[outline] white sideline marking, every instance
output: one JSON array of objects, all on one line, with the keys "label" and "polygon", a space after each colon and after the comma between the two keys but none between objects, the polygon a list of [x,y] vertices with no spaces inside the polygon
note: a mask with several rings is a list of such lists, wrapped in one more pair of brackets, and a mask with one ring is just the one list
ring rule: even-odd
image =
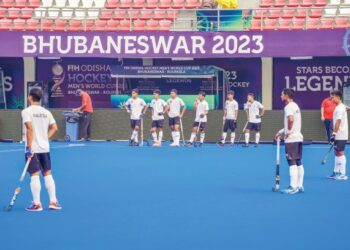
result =
[{"label": "white sideline marking", "polygon": [[[67,144],[69,145],[59,146],[55,146],[50,148],[53,149],[61,149],[65,148],[78,147],[83,147],[87,145],[83,144]],[[4,150],[0,150],[0,153],[17,152],[24,152],[24,148],[20,148],[22,149],[16,149]]]}]

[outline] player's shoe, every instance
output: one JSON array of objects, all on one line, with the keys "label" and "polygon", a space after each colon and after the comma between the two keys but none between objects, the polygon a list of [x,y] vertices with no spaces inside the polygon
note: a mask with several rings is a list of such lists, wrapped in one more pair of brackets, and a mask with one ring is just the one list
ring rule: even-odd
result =
[{"label": "player's shoe", "polygon": [[332,175],[326,177],[329,179],[331,179],[336,180],[338,175],[339,175],[339,173],[333,172]]},{"label": "player's shoe", "polygon": [[281,190],[281,193],[284,194],[295,194],[299,192],[299,189],[297,188],[292,188],[290,185],[287,189]]},{"label": "player's shoe", "polygon": [[129,146],[133,146],[134,142],[135,141],[130,139],[129,142]]},{"label": "player's shoe", "polygon": [[192,147],[193,145],[193,143],[191,142],[187,142],[185,145],[185,147]]},{"label": "player's shoe", "polygon": [[348,178],[346,175],[340,174],[338,176],[337,174],[336,180],[347,180]]},{"label": "player's shoe", "polygon": [[225,143],[221,141],[220,141],[215,144],[219,145],[217,146],[224,147]]},{"label": "player's shoe", "polygon": [[134,141],[132,145],[133,146],[139,146],[139,142]]},{"label": "player's shoe", "polygon": [[50,210],[62,210],[62,208],[60,204],[56,201],[57,202],[50,202],[49,207]]},{"label": "player's shoe", "polygon": [[28,207],[24,210],[31,212],[38,212],[43,211],[43,208],[41,204],[40,203],[38,204],[34,204],[36,203],[32,202],[29,207]]},{"label": "player's shoe", "polygon": [[161,145],[161,143],[157,141],[155,142],[154,142],[152,146],[155,147],[160,147]]},{"label": "player's shoe", "polygon": [[241,146],[244,147],[249,147],[249,144],[247,143],[245,143]]},{"label": "player's shoe", "polygon": [[304,193],[305,191],[304,187],[299,187],[298,189],[298,193]]},{"label": "player's shoe", "polygon": [[177,144],[173,142],[173,143],[170,144],[170,147],[179,147],[179,144]]},{"label": "player's shoe", "polygon": [[198,145],[197,143],[197,147],[202,147],[203,143],[201,141]]},{"label": "player's shoe", "polygon": [[254,147],[257,148],[258,147],[258,143],[255,143]]}]

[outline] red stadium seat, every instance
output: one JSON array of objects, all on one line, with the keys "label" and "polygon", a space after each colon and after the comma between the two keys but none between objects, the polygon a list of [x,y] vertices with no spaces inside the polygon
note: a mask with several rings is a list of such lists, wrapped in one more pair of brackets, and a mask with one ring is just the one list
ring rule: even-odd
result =
[{"label": "red stadium seat", "polygon": [[104,10],[101,10],[99,19],[100,18],[102,20],[109,20],[113,18],[114,14],[114,10],[107,9],[102,9]]},{"label": "red stadium seat", "polygon": [[27,25],[26,29],[31,31],[35,31],[39,29],[39,20],[37,19],[29,19],[27,20],[26,21]]},{"label": "red stadium seat", "polygon": [[267,30],[275,30],[277,22],[277,20],[275,19],[265,19],[264,22],[264,29]]},{"label": "red stadium seat", "polygon": [[252,19],[250,23],[251,23],[250,31],[251,30],[261,30],[262,28],[262,23],[260,19]]},{"label": "red stadium seat", "polygon": [[162,9],[167,9],[171,8],[172,4],[172,0],[160,0],[159,4],[159,8]]},{"label": "red stadium seat", "polygon": [[341,28],[341,29],[349,27],[348,22],[349,22],[348,18],[344,17],[336,17],[334,21],[335,21],[335,25],[334,28]]},{"label": "red stadium seat", "polygon": [[26,29],[26,21],[23,19],[17,19],[13,20],[13,28],[11,29],[15,30],[19,30],[22,31]]},{"label": "red stadium seat", "polygon": [[172,22],[168,20],[162,20],[160,21],[159,22],[160,27],[159,29],[163,31],[169,31],[172,25]]},{"label": "red stadium seat", "polygon": [[298,9],[297,7],[295,16],[296,18],[300,18],[305,19],[307,16],[307,11],[308,13],[307,9]]},{"label": "red stadium seat", "polygon": [[320,28],[323,29],[331,29],[335,26],[333,25],[334,23],[334,19],[332,18],[328,18],[324,17],[326,18],[321,18],[320,21]]},{"label": "red stadium seat", "polygon": [[126,12],[128,13],[128,18],[131,19],[138,19],[140,16],[140,11],[138,11],[132,10],[134,11],[130,11]]},{"label": "red stadium seat", "polygon": [[51,19],[42,19],[41,22],[41,30],[46,31],[51,31],[53,28],[53,20]]},{"label": "red stadium seat", "polygon": [[118,7],[119,3],[119,0],[107,0],[106,3],[106,8],[110,9],[114,9]]},{"label": "red stadium seat", "polygon": [[299,5],[299,0],[287,0],[287,6],[290,7],[298,7]]},{"label": "red stadium seat", "polygon": [[148,9],[156,9],[158,6],[158,0],[147,0],[146,6],[144,6]]},{"label": "red stadium seat", "polygon": [[36,8],[40,6],[41,2],[40,0],[28,0],[28,4],[27,7],[32,8]]},{"label": "red stadium seat", "polygon": [[102,31],[106,30],[107,22],[106,20],[96,20],[95,23],[95,27],[94,29],[98,31]]},{"label": "red stadium seat", "polygon": [[282,7],[286,6],[286,1],[284,0],[275,0],[273,6],[276,7]]},{"label": "red stadium seat", "polygon": [[162,10],[158,11],[160,10],[156,10],[154,11],[154,15],[153,19],[157,20],[161,20],[166,18],[167,14],[167,12]]},{"label": "red stadium seat", "polygon": [[319,18],[323,15],[324,9],[322,8],[312,8],[314,9],[310,9],[309,13],[309,17],[314,18]]},{"label": "red stadium seat", "polygon": [[120,23],[119,29],[123,31],[130,31],[131,25],[130,20],[121,20]]},{"label": "red stadium seat", "polygon": [[293,18],[295,14],[295,9],[284,9],[282,12],[282,13],[281,17],[287,19]]},{"label": "red stadium seat", "polygon": [[131,8],[132,4],[132,0],[120,0],[120,5],[119,7],[123,9],[127,9]]},{"label": "red stadium seat", "polygon": [[197,0],[186,0],[186,3],[185,8],[190,9],[194,9],[199,7],[200,6],[200,2]]},{"label": "red stadium seat", "polygon": [[110,31],[117,31],[118,29],[119,24],[119,20],[111,20],[107,21],[107,30]]},{"label": "red stadium seat", "polygon": [[313,0],[301,0],[300,6],[305,7],[309,7],[313,6]]},{"label": "red stadium seat", "polygon": [[175,9],[181,9],[183,8],[185,4],[185,0],[173,0],[173,6],[171,6]]},{"label": "red stadium seat", "polygon": [[280,17],[281,15],[281,10],[279,9],[270,9],[269,11],[268,18],[271,19],[276,19]]},{"label": "red stadium seat", "polygon": [[179,15],[179,11],[177,10],[170,10],[172,11],[167,11],[166,14],[165,18],[169,20],[175,20],[178,16]]},{"label": "red stadium seat", "polygon": [[272,0],[260,0],[260,2],[259,6],[262,8],[267,8],[272,6],[273,5]]},{"label": "red stadium seat", "polygon": [[31,8],[23,8],[21,11],[21,18],[24,19],[29,19],[33,17],[34,10]]},{"label": "red stadium seat", "polygon": [[293,19],[292,22],[292,29],[296,30],[300,30],[305,28],[305,19]]},{"label": "red stadium seat", "polygon": [[124,10],[115,10],[113,15],[113,19],[116,20],[120,20],[125,19],[127,15],[126,16],[126,11]]},{"label": "red stadium seat", "polygon": [[27,6],[27,0],[15,0],[15,4],[16,2],[15,6],[19,8],[23,8]]},{"label": "red stadium seat", "polygon": [[83,23],[83,30],[88,31],[93,30],[94,28],[95,23],[94,20],[85,20]]},{"label": "red stadium seat", "polygon": [[266,18],[268,14],[268,11],[266,10],[255,10],[253,16],[255,19],[259,19]]},{"label": "red stadium seat", "polygon": [[82,21],[80,20],[69,20],[68,25],[68,29],[66,30],[71,31],[81,31],[82,29]]},{"label": "red stadium seat", "polygon": [[317,18],[309,18],[311,19],[307,19],[306,22],[306,29],[318,29],[319,24],[319,20],[321,19]]},{"label": "red stadium seat", "polygon": [[139,31],[147,30],[146,29],[146,21],[144,20],[135,20],[133,24],[134,28],[134,30]]},{"label": "red stadium seat", "polygon": [[278,23],[278,29],[281,30],[287,30],[291,29],[292,20],[290,19],[280,19]]},{"label": "red stadium seat", "polygon": [[145,0],[134,0],[134,3],[132,7],[135,9],[142,9],[145,5]]},{"label": "red stadium seat", "polygon": [[2,19],[6,17],[7,16],[7,12],[6,9],[2,8],[0,10],[0,19]]},{"label": "red stadium seat", "polygon": [[[66,30],[67,24],[67,20],[62,19],[58,19],[56,20],[55,21],[55,30],[59,31],[63,31]],[[69,27],[71,24],[72,23],[69,23]],[[72,21],[71,19],[70,21]]]},{"label": "red stadium seat", "polygon": [[13,7],[14,5],[15,7],[15,3],[14,0],[2,0],[2,7],[9,8]]},{"label": "red stadium seat", "polygon": [[318,7],[322,7],[327,5],[327,0],[315,0],[315,1],[314,5]]},{"label": "red stadium seat", "polygon": [[152,18],[153,18],[153,11],[151,10],[141,10],[140,13],[140,19],[144,20],[148,20]]},{"label": "red stadium seat", "polygon": [[12,27],[12,20],[8,19],[3,19],[1,20],[0,21],[0,30],[10,30]]},{"label": "red stadium seat", "polygon": [[8,11],[8,17],[6,18],[11,19],[15,19],[20,18],[21,14],[20,16],[21,12],[19,8],[9,8]]},{"label": "red stadium seat", "polygon": [[147,23],[147,30],[154,30],[152,31],[158,30],[158,28],[159,22],[156,20],[148,20]]}]

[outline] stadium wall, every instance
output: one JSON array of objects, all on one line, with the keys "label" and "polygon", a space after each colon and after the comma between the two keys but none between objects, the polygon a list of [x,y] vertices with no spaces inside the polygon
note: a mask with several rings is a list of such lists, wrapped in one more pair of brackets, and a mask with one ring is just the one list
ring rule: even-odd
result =
[{"label": "stadium wall", "polygon": [[[108,109],[103,109],[94,111],[92,127],[92,139],[103,140],[107,139],[114,140],[128,140],[130,131],[128,114],[124,110]],[[0,138],[5,139],[21,140],[21,118],[19,110],[8,110],[6,111],[0,111]],[[320,115],[319,111],[310,111],[306,110],[302,111],[303,121],[303,133],[306,140],[321,141],[325,140],[323,124],[320,120]],[[271,141],[277,131],[282,128],[283,118],[283,111],[267,111],[263,119],[261,141]],[[206,132],[206,141],[215,142],[219,140],[222,127],[222,111],[210,111],[208,121]],[[62,114],[63,110],[55,109],[50,111],[52,111],[59,127],[59,131],[55,139],[63,140],[65,133],[65,121]],[[195,114],[191,111],[187,111],[184,117],[183,121],[186,139],[188,139],[190,134]],[[237,140],[246,120],[243,111],[240,111],[238,122],[239,129],[237,132]],[[151,117],[149,111],[145,118],[144,133],[144,138],[147,139],[147,133],[150,128]],[[169,140],[170,132],[166,122],[165,127],[164,139]],[[254,139],[254,135],[250,138]]]}]

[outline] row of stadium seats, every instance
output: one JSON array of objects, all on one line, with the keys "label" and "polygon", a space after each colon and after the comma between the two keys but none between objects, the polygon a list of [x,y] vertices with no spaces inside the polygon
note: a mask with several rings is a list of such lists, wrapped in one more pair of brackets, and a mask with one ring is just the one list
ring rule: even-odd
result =
[{"label": "row of stadium seats", "polygon": [[165,9],[195,9],[201,6],[201,0],[41,0],[2,0],[0,3],[0,8],[14,8],[12,7],[21,8],[35,8],[42,7],[65,8],[63,7],[72,8],[109,8],[113,9],[117,8],[124,9]]},{"label": "row of stadium seats", "polygon": [[251,26],[250,30],[291,30],[314,29],[327,29],[346,28],[350,28],[350,21],[349,17],[326,17],[322,18],[317,18],[301,19],[297,18],[291,19],[263,19],[265,20],[255,19],[251,20]]},{"label": "row of stadium seats", "polygon": [[260,7],[262,8],[279,7],[277,8],[286,7],[311,7],[313,6],[318,7],[322,7],[328,5],[333,5],[350,4],[350,0],[330,0],[328,4],[328,0],[260,0]]},{"label": "row of stadium seats", "polygon": [[33,31],[37,30],[50,31],[125,31],[134,30],[138,31],[147,30],[158,31],[156,30],[165,31],[169,31],[172,26],[173,22],[169,20],[132,20],[86,20],[65,20],[59,19],[55,20],[51,19],[44,19],[40,20],[36,19],[31,19],[27,20],[21,19],[2,19],[0,22],[0,30],[26,30]]}]

